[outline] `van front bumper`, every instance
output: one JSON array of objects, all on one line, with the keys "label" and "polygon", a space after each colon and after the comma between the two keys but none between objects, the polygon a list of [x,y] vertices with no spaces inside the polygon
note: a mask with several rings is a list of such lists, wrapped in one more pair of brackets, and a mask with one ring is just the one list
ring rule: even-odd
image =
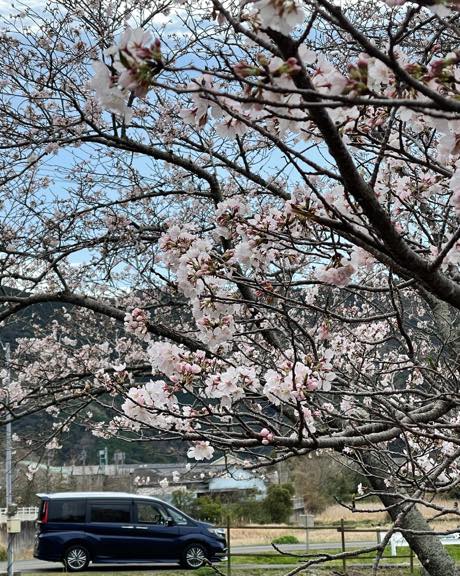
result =
[{"label": "van front bumper", "polygon": [[227,561],[228,557],[228,553],[226,548],[223,550],[218,552],[214,552],[211,558],[210,559],[211,562],[220,562]]}]

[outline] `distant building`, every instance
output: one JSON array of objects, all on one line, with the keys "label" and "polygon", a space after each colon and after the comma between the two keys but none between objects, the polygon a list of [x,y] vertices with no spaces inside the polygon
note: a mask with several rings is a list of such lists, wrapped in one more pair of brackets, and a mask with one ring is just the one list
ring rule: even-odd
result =
[{"label": "distant building", "polygon": [[89,465],[53,466],[42,463],[34,463],[30,461],[21,461],[22,466],[32,465],[37,469],[56,478],[60,478],[63,485],[72,484],[73,490],[129,490],[136,493],[158,497],[165,500],[171,500],[173,491],[184,490],[196,497],[207,495],[218,496],[223,500],[241,500],[248,496],[259,500],[265,497],[268,485],[279,482],[277,470],[245,470],[246,462],[232,456],[219,458],[211,462],[193,462],[130,464],[105,464],[105,459],[98,465]]},{"label": "distant building", "polygon": [[195,496],[213,495],[234,500],[250,495],[258,499],[264,499],[267,489],[267,485],[274,480],[270,475],[261,476],[260,472],[245,470],[243,461],[233,457],[222,457],[212,462],[198,462],[192,465],[186,463],[164,464],[147,464],[133,471],[133,482],[136,492],[146,495],[157,496],[166,500],[170,500],[174,491],[181,490],[186,490]]}]

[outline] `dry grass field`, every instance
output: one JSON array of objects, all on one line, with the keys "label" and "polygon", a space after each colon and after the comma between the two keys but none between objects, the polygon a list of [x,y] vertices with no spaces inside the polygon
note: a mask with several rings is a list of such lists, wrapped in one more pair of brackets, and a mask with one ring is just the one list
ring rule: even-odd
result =
[{"label": "dry grass field", "polygon": [[[346,539],[350,541],[370,541],[377,538],[376,532],[365,532],[358,530],[376,527],[385,527],[389,525],[386,513],[381,511],[378,503],[366,504],[367,509],[376,510],[372,512],[353,512],[337,504],[329,507],[322,514],[315,516],[315,526],[327,526],[331,528],[309,530],[309,542],[340,542],[340,534],[335,527],[340,525],[342,517],[348,527],[353,527],[355,531],[346,533]],[[234,546],[264,544],[270,544],[274,539],[288,535],[294,536],[301,542],[306,542],[306,534],[304,529],[292,529],[292,527],[280,528],[269,528],[265,526],[254,526],[250,528],[232,529],[231,534],[231,544]],[[459,518],[451,515],[435,521],[430,524],[437,530],[450,530],[460,526]],[[422,512],[427,519],[434,515],[433,510],[421,507]],[[438,500],[437,503],[453,508],[454,501],[444,500]]]},{"label": "dry grass field", "polygon": [[[305,529],[298,530],[291,527],[281,528],[271,528],[253,525],[255,527],[247,528],[240,528],[232,529],[231,534],[231,546],[238,546],[264,544],[270,544],[275,539],[284,536],[295,536],[299,542],[306,542],[306,534]],[[336,527],[330,527],[332,528],[309,530],[309,543],[320,542],[340,542],[341,536]],[[358,541],[370,541],[376,538],[376,533],[353,531],[353,534],[347,533],[347,539]]]}]

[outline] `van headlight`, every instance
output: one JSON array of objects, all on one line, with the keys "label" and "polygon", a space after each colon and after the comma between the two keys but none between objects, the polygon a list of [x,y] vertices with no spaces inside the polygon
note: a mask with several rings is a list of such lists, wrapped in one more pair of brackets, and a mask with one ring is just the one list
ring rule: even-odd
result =
[{"label": "van headlight", "polygon": [[220,538],[225,538],[225,530],[226,529],[222,528],[209,527],[208,530],[211,533],[216,536]]}]

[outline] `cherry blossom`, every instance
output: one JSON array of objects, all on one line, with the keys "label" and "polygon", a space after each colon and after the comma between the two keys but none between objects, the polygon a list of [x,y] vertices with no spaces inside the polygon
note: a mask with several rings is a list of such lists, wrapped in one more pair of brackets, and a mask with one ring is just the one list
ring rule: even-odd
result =
[{"label": "cherry blossom", "polygon": [[[0,389],[0,411],[5,421],[44,411],[52,422],[34,443],[54,447],[71,424],[83,424],[97,436],[153,443],[171,439],[193,460],[210,460],[216,453],[248,459],[247,466],[271,465],[321,451],[365,476],[354,504],[357,508],[375,493],[428,570],[437,576],[451,576],[451,564],[416,508],[420,501],[442,516],[436,496],[455,487],[458,476],[458,333],[460,238],[460,153],[459,62],[455,24],[458,2],[342,2],[281,0],[182,2],[166,7],[159,1],[140,9],[137,2],[88,7],[87,15],[58,0],[56,10],[33,13],[34,27],[20,28],[32,12],[3,19],[1,49],[2,197],[2,328],[7,336],[16,321],[29,330],[12,344],[13,379]],[[3,380],[9,375],[3,359]],[[165,481],[177,482],[174,472]]]},{"label": "cherry blossom", "polygon": [[160,487],[164,490],[165,489],[169,486],[169,482],[167,478],[163,478],[163,479],[159,481],[159,483]]},{"label": "cherry blossom", "polygon": [[254,3],[263,26],[287,34],[295,27],[303,23],[305,16],[301,4],[295,0],[259,0]]},{"label": "cherry blossom", "polygon": [[210,445],[209,441],[201,441],[199,442],[195,442],[192,447],[188,450],[187,455],[189,458],[194,459],[199,461],[202,460],[208,460],[212,458],[214,453],[214,448]]},{"label": "cherry blossom", "polygon": [[126,313],[125,318],[125,329],[129,332],[136,334],[139,338],[148,339],[147,329],[147,323],[149,319],[149,314],[144,310],[138,308],[134,308],[131,312]]},{"label": "cherry blossom", "polygon": [[102,62],[96,61],[92,63],[96,74],[90,81],[90,86],[95,90],[97,98],[103,107],[113,113],[119,114],[125,118],[126,122],[131,121],[132,111],[127,105],[125,96],[119,86],[115,83],[108,67]]},{"label": "cherry blossom", "polygon": [[325,269],[318,271],[317,277],[324,282],[340,287],[344,287],[348,285],[351,281],[352,276],[355,272],[355,268],[352,264],[347,262],[342,259],[340,264],[343,264],[336,267],[323,268]]}]

